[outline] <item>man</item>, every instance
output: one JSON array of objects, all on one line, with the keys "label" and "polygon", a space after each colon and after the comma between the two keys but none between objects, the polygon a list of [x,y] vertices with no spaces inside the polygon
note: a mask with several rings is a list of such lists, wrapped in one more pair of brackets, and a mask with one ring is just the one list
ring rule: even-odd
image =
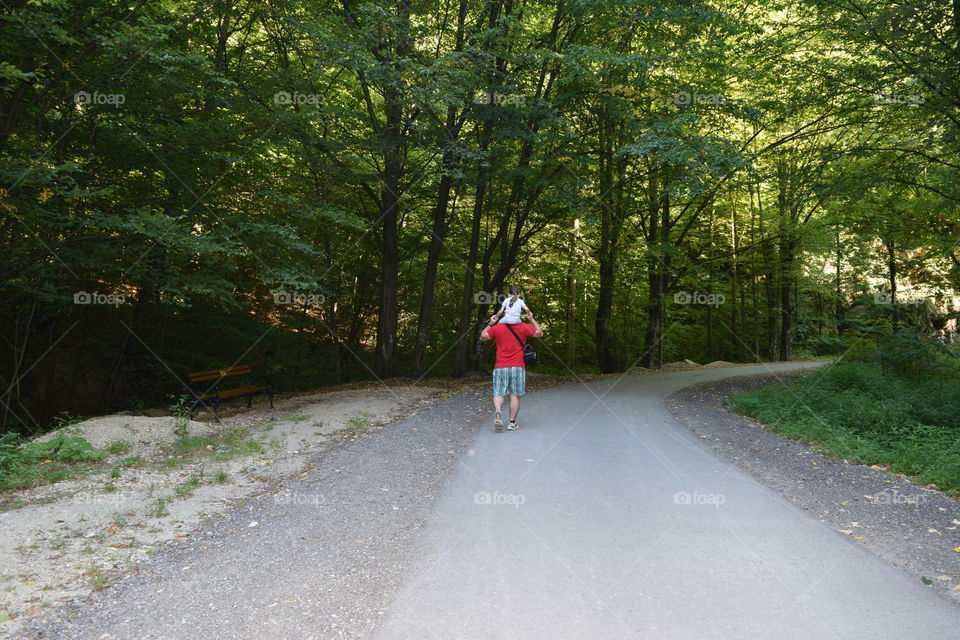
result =
[{"label": "man", "polygon": [[497,324],[493,316],[479,336],[481,341],[494,340],[496,345],[496,359],[493,374],[493,399],[495,410],[494,427],[496,431],[503,431],[502,409],[505,397],[510,395],[509,418],[508,430],[516,430],[518,426],[516,421],[520,406],[520,396],[525,395],[525,375],[524,346],[530,337],[543,337],[543,331],[533,316],[528,311],[527,316],[531,323],[505,324]]}]

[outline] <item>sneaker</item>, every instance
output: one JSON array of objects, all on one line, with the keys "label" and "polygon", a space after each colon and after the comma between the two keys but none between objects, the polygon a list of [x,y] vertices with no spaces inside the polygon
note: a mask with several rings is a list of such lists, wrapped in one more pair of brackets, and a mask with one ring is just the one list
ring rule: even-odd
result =
[{"label": "sneaker", "polygon": [[507,430],[516,430],[520,427],[519,426],[517,422],[510,422],[507,426]]},{"label": "sneaker", "polygon": [[503,425],[502,412],[497,410],[495,414],[494,425],[495,431],[503,431]]}]

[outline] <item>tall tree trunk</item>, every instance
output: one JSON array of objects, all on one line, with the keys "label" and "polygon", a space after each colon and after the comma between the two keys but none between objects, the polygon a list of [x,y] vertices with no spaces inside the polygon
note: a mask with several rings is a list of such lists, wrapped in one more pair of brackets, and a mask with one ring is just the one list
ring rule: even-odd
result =
[{"label": "tall tree trunk", "polygon": [[737,297],[741,295],[739,277],[739,241],[737,221],[737,210],[736,201],[731,201],[731,224],[732,254],[730,271],[731,275],[731,300],[730,325],[731,342],[733,347],[732,358],[737,361],[741,359],[742,349],[741,351],[740,325],[738,321],[738,309],[742,309]]},{"label": "tall tree trunk", "polygon": [[[475,271],[479,253],[479,242],[483,213],[486,199],[487,171],[486,165],[481,164],[474,193],[474,200],[470,238],[460,309],[457,343],[455,347],[454,362],[454,376],[461,377],[480,363],[475,363],[471,366],[471,347],[477,338],[468,335],[475,313],[474,295]],[[481,129],[479,146],[481,154],[485,155],[488,149],[492,123],[488,120]],[[479,316],[476,323],[479,325]]]},{"label": "tall tree trunk", "polygon": [[838,224],[835,235],[835,258],[836,262],[834,320],[838,337],[841,335],[841,328],[844,318],[844,308],[842,292],[842,283],[841,278],[843,254],[842,249],[840,229]]},{"label": "tall tree trunk", "polygon": [[[434,294],[440,255],[448,226],[447,219],[452,179],[451,174],[445,171],[440,181],[438,200],[434,212],[431,239],[421,295],[416,338],[413,375],[418,378],[422,377],[426,370],[426,350],[433,311]],[[451,151],[444,151],[444,164],[456,164]]]},{"label": "tall tree trunk", "polygon": [[649,368],[658,368],[663,364],[664,352],[663,340],[664,312],[664,296],[667,290],[666,283],[669,273],[669,258],[663,250],[667,243],[669,230],[669,204],[666,193],[666,184],[660,185],[655,172],[651,171],[648,184],[649,224],[647,235],[648,246],[653,253],[647,259],[648,280],[647,327],[645,337],[645,365]]},{"label": "tall tree trunk", "polygon": [[[421,296],[414,356],[414,374],[418,379],[426,374],[426,350],[433,312],[435,287],[440,255],[448,227],[448,209],[454,172],[459,171],[460,160],[459,151],[453,146],[459,137],[460,127],[457,123],[457,108],[449,105],[440,141],[443,146],[442,163],[443,173],[440,180],[436,205],[434,212],[431,240]],[[464,39],[464,26],[468,5],[467,0],[461,0],[459,7],[455,51],[462,50]]]},{"label": "tall tree trunk", "polygon": [[793,287],[793,276],[794,244],[791,240],[781,244],[780,255],[780,277],[779,284],[780,314],[779,361],[787,361],[790,357],[791,349],[793,302],[791,294]]},{"label": "tall tree trunk", "polygon": [[573,227],[569,235],[568,258],[566,281],[566,322],[567,360],[568,366],[576,370],[576,341],[574,337],[576,329],[576,277],[575,268],[577,260],[577,241],[579,229],[579,220],[575,220]]},{"label": "tall tree trunk", "polygon": [[600,165],[598,186],[599,192],[600,242],[597,254],[599,266],[599,284],[597,310],[595,320],[595,340],[597,361],[601,373],[609,373],[621,371],[622,365],[613,348],[609,325],[612,314],[613,299],[616,275],[617,248],[622,222],[614,197],[613,137],[610,124],[604,119],[599,126],[599,161]]},{"label": "tall tree trunk", "polygon": [[882,239],[888,254],[887,258],[888,281],[890,289],[890,296],[892,328],[895,333],[898,330],[900,322],[899,305],[897,295],[897,286],[896,282],[897,272],[897,268],[895,251],[896,245],[895,240],[891,237]]},{"label": "tall tree trunk", "polygon": [[380,300],[376,347],[376,374],[380,377],[390,377],[395,375],[396,362],[399,272],[400,259],[398,237],[398,211],[402,162],[400,154],[400,131],[402,112],[398,97],[391,91],[387,91],[384,96],[387,103],[386,132],[387,150],[385,156],[385,167],[381,192],[382,239],[381,244],[382,259]]},{"label": "tall tree trunk", "polygon": [[[707,256],[710,260],[708,264],[708,294],[712,295],[716,295],[714,277],[714,263],[712,259],[713,249],[714,219],[715,209],[711,206],[708,218],[708,242],[709,244]],[[706,309],[707,313],[706,330],[706,349],[708,360],[715,360],[715,351],[716,347],[715,343],[714,320],[714,306],[708,304]]]},{"label": "tall tree trunk", "polygon": [[[398,225],[401,184],[403,173],[403,96],[400,83],[387,80],[382,93],[385,117],[382,137],[384,148],[382,183],[380,196],[382,224],[382,268],[380,304],[376,345],[376,374],[380,377],[393,377],[396,372],[399,271],[400,261]],[[410,17],[408,0],[398,0],[397,15],[399,22],[395,52],[397,60],[403,60],[409,49],[409,23]]]}]

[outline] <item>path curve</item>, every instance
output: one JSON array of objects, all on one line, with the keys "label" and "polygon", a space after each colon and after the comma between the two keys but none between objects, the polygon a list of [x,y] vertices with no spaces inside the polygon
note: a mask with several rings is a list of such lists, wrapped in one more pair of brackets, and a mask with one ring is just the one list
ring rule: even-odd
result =
[{"label": "path curve", "polygon": [[793,370],[806,364],[788,363],[607,378],[546,389],[525,397],[519,432],[493,432],[486,394],[463,393],[319,460],[317,469],[287,485],[288,502],[265,496],[224,519],[211,522],[177,547],[159,554],[140,573],[40,627],[35,637],[136,639],[349,638],[472,640],[657,638],[661,639],[752,638],[953,637],[960,626],[960,608],[923,588],[908,576],[815,520],[714,453],[669,414],[665,398],[681,387],[730,376]]},{"label": "path curve", "polygon": [[409,575],[377,638],[385,640],[432,638],[444,639],[677,639],[892,638],[955,637],[960,626],[960,607],[930,592],[915,580],[822,524],[715,453],[671,416],[664,401],[672,392],[689,385],[730,376],[794,370],[806,364],[790,363],[624,377],[547,390],[526,399],[522,429],[513,434],[479,430],[469,453],[448,479],[435,507],[417,569]]}]

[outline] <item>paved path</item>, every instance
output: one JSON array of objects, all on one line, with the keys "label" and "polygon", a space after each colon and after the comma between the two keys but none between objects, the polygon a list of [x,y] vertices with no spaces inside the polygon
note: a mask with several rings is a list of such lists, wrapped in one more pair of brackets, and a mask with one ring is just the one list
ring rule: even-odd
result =
[{"label": "paved path", "polygon": [[[526,398],[521,429],[511,434],[480,430],[437,500],[417,568],[408,575],[377,639],[587,639],[892,638],[959,637],[960,608],[930,592],[922,584],[828,528],[713,453],[669,415],[664,400],[675,389],[719,377],[767,371],[764,366],[635,376],[551,389]],[[772,370],[792,370],[798,365],[773,365]]]},{"label": "paved path", "polygon": [[151,558],[141,572],[45,624],[32,637],[82,639],[277,639],[379,638],[385,640],[738,639],[957,638],[960,609],[816,520],[720,458],[674,420],[664,406],[669,393],[685,386],[728,376],[795,369],[797,364],[645,374],[547,389],[525,398],[519,432],[493,432],[486,393],[456,395],[433,409],[350,444],[317,461],[317,469],[290,481],[284,494],[252,500],[226,518],[213,519],[189,538]]}]

